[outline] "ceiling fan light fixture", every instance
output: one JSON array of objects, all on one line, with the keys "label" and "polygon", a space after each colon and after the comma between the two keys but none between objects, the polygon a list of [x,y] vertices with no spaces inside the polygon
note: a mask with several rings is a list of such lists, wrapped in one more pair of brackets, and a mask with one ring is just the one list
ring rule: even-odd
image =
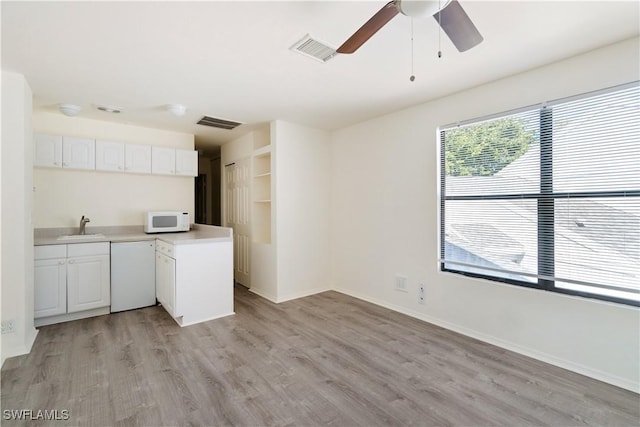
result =
[{"label": "ceiling fan light fixture", "polygon": [[398,0],[398,7],[402,14],[414,18],[423,18],[432,16],[440,10],[445,8],[451,0]]},{"label": "ceiling fan light fixture", "polygon": [[77,115],[81,110],[81,107],[78,106],[73,104],[59,104],[58,109],[59,107],[60,113],[61,112],[66,116],[72,117]]},{"label": "ceiling fan light fixture", "polygon": [[185,106],[181,104],[170,104],[166,106],[167,111],[171,112],[174,115],[180,117],[185,115],[186,111],[186,106]]}]

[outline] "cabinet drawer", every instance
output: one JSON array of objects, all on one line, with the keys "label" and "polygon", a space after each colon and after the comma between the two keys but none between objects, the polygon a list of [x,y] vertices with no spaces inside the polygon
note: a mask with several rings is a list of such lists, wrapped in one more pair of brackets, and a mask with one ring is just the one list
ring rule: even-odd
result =
[{"label": "cabinet drawer", "polygon": [[66,245],[62,244],[63,245],[50,245],[34,246],[34,259],[37,260],[47,259],[62,258],[67,258],[67,249]]},{"label": "cabinet drawer", "polygon": [[102,255],[110,255],[110,242],[98,242],[96,243],[83,243],[71,244],[67,245],[67,254],[68,258],[81,256]]},{"label": "cabinet drawer", "polygon": [[156,251],[166,255],[174,259],[175,255],[174,245],[158,240],[156,242]]}]

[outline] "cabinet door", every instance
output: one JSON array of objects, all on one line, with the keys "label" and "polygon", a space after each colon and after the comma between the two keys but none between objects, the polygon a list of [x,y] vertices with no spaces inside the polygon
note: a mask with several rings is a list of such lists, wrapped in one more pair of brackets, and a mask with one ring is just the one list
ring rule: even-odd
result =
[{"label": "cabinet door", "polygon": [[166,270],[165,274],[166,274],[167,279],[165,283],[166,284],[164,292],[166,301],[165,304],[167,311],[174,317],[178,316],[175,309],[176,305],[175,303],[176,295],[176,260],[167,256]]},{"label": "cabinet door", "polygon": [[170,148],[158,147],[152,147],[152,174],[166,174],[171,175],[175,174],[175,149]]},{"label": "cabinet door", "polygon": [[67,271],[68,311],[69,313],[103,307],[110,305],[110,266],[109,255],[98,255],[94,256],[90,256],[69,258]]},{"label": "cabinet door", "polygon": [[125,171],[132,173],[151,173],[151,146],[147,145],[131,144],[125,144]]},{"label": "cabinet door", "polygon": [[165,270],[163,264],[164,260],[164,256],[160,253],[156,252],[155,276],[156,286],[156,298],[164,307],[166,298],[165,297],[164,290],[166,286],[164,283],[166,280],[165,274]]},{"label": "cabinet door", "polygon": [[113,171],[124,171],[125,163],[125,143],[108,141],[96,140],[96,170]]},{"label": "cabinet door", "polygon": [[62,168],[62,136],[58,136],[35,133],[34,137],[35,148],[34,161],[35,166],[51,167]]},{"label": "cabinet door", "polygon": [[176,166],[175,173],[177,175],[190,176],[194,177],[198,175],[198,152],[191,150],[185,150],[175,149],[175,162]]},{"label": "cabinet door", "polygon": [[156,286],[157,298],[169,314],[173,317],[175,317],[175,260],[161,253],[156,253]]},{"label": "cabinet door", "polygon": [[67,265],[65,258],[56,259],[36,260],[34,263],[34,318],[38,318],[67,313],[67,285],[66,281]]},{"label": "cabinet door", "polygon": [[69,137],[63,136],[63,167],[67,168],[82,169],[95,169],[95,140],[86,138]]}]

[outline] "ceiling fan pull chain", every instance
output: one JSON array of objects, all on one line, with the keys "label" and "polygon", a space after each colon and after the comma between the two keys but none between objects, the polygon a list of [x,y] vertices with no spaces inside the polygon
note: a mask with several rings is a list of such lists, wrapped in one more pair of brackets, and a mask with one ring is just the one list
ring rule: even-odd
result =
[{"label": "ceiling fan pull chain", "polygon": [[413,17],[411,17],[411,68],[411,75],[409,79],[412,83],[415,79],[414,70],[414,36],[413,21]]},{"label": "ceiling fan pull chain", "polygon": [[441,45],[441,36],[442,32],[441,19],[441,11],[442,7],[441,0],[439,0],[438,13],[438,58],[442,58]]}]

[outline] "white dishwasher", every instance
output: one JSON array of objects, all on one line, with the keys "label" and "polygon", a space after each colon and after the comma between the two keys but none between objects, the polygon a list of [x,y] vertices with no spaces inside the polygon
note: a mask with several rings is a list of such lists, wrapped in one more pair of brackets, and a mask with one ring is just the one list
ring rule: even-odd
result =
[{"label": "white dishwasher", "polygon": [[134,242],[111,243],[111,312],[115,312],[156,305],[155,273],[155,240]]}]

